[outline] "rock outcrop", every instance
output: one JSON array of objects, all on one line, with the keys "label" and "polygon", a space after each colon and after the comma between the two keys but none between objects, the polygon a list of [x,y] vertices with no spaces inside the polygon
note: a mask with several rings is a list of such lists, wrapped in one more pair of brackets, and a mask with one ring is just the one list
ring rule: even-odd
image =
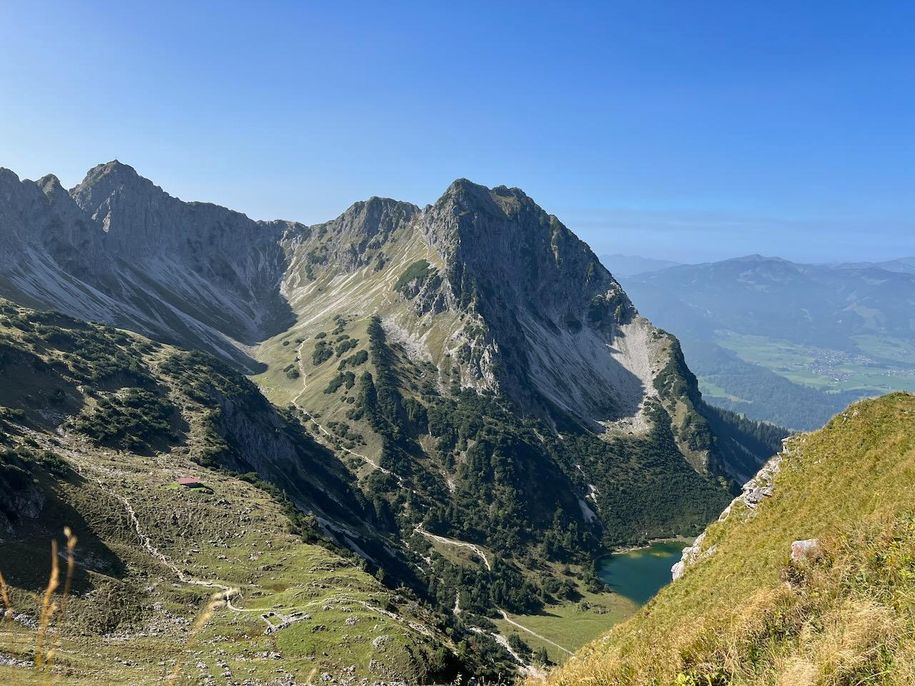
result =
[{"label": "rock outcrop", "polygon": [[671,569],[672,580],[676,581],[685,573],[686,569],[704,558],[712,556],[717,551],[717,546],[713,545],[703,550],[703,544],[707,534],[704,532],[697,537],[693,543],[682,551],[681,560],[674,564]]},{"label": "rock outcrop", "polygon": [[790,557],[793,562],[800,563],[808,561],[816,558],[820,550],[820,543],[818,539],[805,539],[792,542]]},{"label": "rock outcrop", "polygon": [[[737,507],[742,507],[746,517],[752,518],[763,501],[775,493],[775,478],[780,469],[782,462],[790,453],[790,444],[786,439],[783,443],[783,451],[768,460],[754,477],[743,486],[741,494],[735,498],[719,516],[718,521],[725,521]],[[704,548],[707,531],[699,535],[692,544],[683,550],[680,560],[671,567],[672,579],[675,581],[680,578],[688,568],[705,558],[710,557],[718,550],[716,545]],[[795,544],[797,547],[797,554],[802,557],[816,548],[818,541],[796,541],[792,548],[792,559],[795,559]]]}]

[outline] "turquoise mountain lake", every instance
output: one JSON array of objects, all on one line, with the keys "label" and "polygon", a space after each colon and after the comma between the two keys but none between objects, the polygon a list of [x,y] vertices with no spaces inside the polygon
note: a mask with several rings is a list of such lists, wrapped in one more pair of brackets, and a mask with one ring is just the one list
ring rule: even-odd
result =
[{"label": "turquoise mountain lake", "polygon": [[680,559],[682,551],[689,543],[685,541],[661,541],[644,548],[614,554],[604,558],[599,562],[598,575],[602,581],[610,587],[612,591],[641,605],[645,603],[657,593],[660,589],[671,581],[671,567]]}]

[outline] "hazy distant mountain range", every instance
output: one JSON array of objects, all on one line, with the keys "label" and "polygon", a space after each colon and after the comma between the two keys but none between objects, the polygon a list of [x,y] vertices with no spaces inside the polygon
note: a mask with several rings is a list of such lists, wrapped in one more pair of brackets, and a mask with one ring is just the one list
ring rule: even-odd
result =
[{"label": "hazy distant mountain range", "polygon": [[618,277],[624,277],[649,272],[657,271],[679,265],[677,262],[632,255],[614,254],[604,254],[599,257],[603,265],[613,274]]},{"label": "hazy distant mountain range", "polygon": [[620,277],[642,313],[680,338],[687,360],[699,377],[705,397],[716,404],[794,428],[815,428],[853,399],[897,389],[915,389],[915,257],[877,263],[810,265],[756,255],[711,263],[679,266]]},{"label": "hazy distant mountain range", "polygon": [[842,268],[858,268],[862,269],[875,268],[896,272],[915,273],[915,256],[910,256],[887,261],[873,262],[856,262],[842,263],[836,266]]}]

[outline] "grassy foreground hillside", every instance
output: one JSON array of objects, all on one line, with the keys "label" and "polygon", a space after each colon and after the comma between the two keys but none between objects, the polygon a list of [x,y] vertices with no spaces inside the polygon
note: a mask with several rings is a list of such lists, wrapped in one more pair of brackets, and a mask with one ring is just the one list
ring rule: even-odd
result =
[{"label": "grassy foreground hillside", "polygon": [[[457,669],[453,643],[436,617],[405,589],[392,590],[370,573],[371,566],[330,540],[340,536],[373,557],[384,554],[387,546],[370,530],[361,528],[365,505],[342,464],[307,435],[293,417],[270,405],[250,382],[208,356],[186,352],[121,331],[0,302],[0,683],[151,684],[305,683],[308,679],[423,683],[446,678]],[[65,526],[76,536],[72,574],[67,573]],[[53,587],[51,543],[55,538],[59,546],[57,587]]]},{"label": "grassy foreground hillside", "polygon": [[[146,684],[173,683],[293,683],[324,673],[355,678],[425,680],[441,643],[432,618],[414,603],[389,591],[351,559],[305,542],[292,531],[287,514],[270,494],[229,474],[204,469],[175,457],[157,458],[119,452],[101,453],[78,441],[45,442],[39,434],[41,450],[53,450],[60,458],[60,473],[51,473],[44,464],[30,466],[44,502],[38,522],[22,521],[0,545],[2,571],[8,583],[12,617],[0,626],[0,683]],[[72,526],[78,538],[73,592],[64,601],[63,582],[53,598],[65,611],[54,612],[44,647],[55,652],[47,669],[32,668],[40,636],[41,599],[51,565],[48,534],[66,525]],[[199,488],[176,488],[176,478],[191,472],[204,484]]]},{"label": "grassy foreground hillside", "polygon": [[[551,685],[583,684],[708,686],[905,685],[915,683],[915,396],[900,393],[854,404],[819,431],[791,439],[782,455],[771,495],[752,507],[745,498],[736,500],[728,514],[708,528],[697,559],[680,579],[666,588],[635,617],[588,646],[550,676]],[[805,555],[792,556],[792,542],[811,539],[818,543]]]}]

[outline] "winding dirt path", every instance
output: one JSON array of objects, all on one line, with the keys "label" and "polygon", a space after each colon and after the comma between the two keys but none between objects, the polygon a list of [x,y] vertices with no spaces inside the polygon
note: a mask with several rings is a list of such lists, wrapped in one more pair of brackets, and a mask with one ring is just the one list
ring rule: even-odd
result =
[{"label": "winding dirt path", "polygon": [[[331,445],[326,447],[331,450],[338,450],[361,459],[365,462],[381,472],[395,477],[399,485],[404,486],[404,479],[390,470],[381,466],[380,464],[363,454],[354,451],[343,446],[337,446]],[[320,432],[331,439],[336,437],[322,425],[306,410],[297,404],[298,398],[296,398],[296,405],[305,416],[316,425]]]},{"label": "winding dirt path", "polygon": [[[101,488],[110,494],[122,504],[144,549],[153,557],[173,572],[181,583],[209,588],[218,589],[228,608],[237,612],[242,610],[233,605],[232,599],[241,596],[240,589],[210,580],[199,579],[181,569],[153,545],[150,537],[143,530],[135,510],[127,497],[115,491],[98,476],[88,476]],[[73,463],[81,476],[87,476],[75,450],[65,449],[67,455]]]},{"label": "winding dirt path", "polygon": [[521,671],[528,677],[536,679],[543,679],[546,675],[545,671],[535,666],[514,650],[506,638],[498,632],[487,632],[478,627],[471,627],[470,630],[475,633],[482,635],[488,635],[493,638],[496,642],[508,652],[517,664],[521,667]]},{"label": "winding dirt path", "polygon": [[[232,600],[242,598],[241,589],[217,581],[198,578],[181,569],[154,545],[150,537],[143,529],[133,506],[127,497],[114,491],[103,479],[94,474],[88,474],[84,471],[81,456],[77,451],[60,447],[56,450],[65,453],[80,475],[89,478],[121,503],[127,514],[144,550],[170,570],[181,583],[215,589],[219,592],[215,599],[224,601],[226,608],[237,613],[258,613],[260,618],[267,626],[267,632],[273,632],[307,618],[297,615],[307,608],[317,605],[332,603],[357,604],[372,612],[389,618],[426,637],[433,637],[433,631],[421,623],[410,621],[390,611],[366,601],[354,598],[341,594],[319,599],[291,608],[238,608]],[[276,618],[281,621],[277,624],[272,623],[271,618]]]},{"label": "winding dirt path", "polygon": [[571,656],[573,652],[564,647],[511,619],[504,610],[499,609],[503,619],[508,623],[517,628],[553,646]]},{"label": "winding dirt path", "polygon": [[481,558],[488,571],[492,570],[489,559],[481,547],[475,544],[455,539],[448,538],[431,533],[425,530],[421,525],[417,525],[415,531],[427,538],[437,541],[441,543],[458,547],[462,547],[470,549]]},{"label": "winding dirt path", "polygon": [[[299,401],[304,394],[308,386],[307,379],[307,374],[302,357],[302,348],[309,339],[305,339],[300,345],[297,352],[299,359],[298,363],[300,375],[302,379],[303,389],[294,398],[293,403],[306,417],[316,425],[320,433],[331,439],[337,438],[333,434],[317,421],[315,417],[302,406]],[[385,474],[394,476],[400,486],[404,486],[405,482],[403,478],[397,474],[386,468],[382,467],[379,463],[365,455],[345,447],[329,445],[324,445],[332,450],[338,450],[358,458]]]}]

